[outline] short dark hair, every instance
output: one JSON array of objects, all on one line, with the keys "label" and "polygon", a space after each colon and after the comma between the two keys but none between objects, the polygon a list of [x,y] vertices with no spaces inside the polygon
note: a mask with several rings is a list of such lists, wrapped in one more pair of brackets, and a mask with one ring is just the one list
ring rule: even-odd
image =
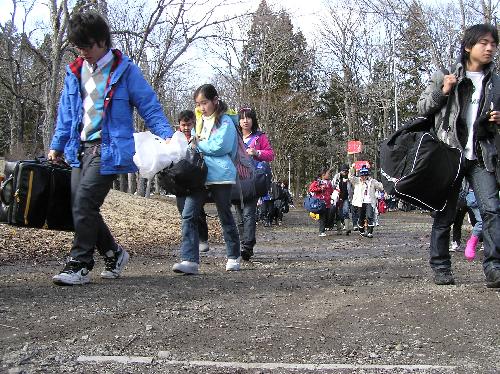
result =
[{"label": "short dark hair", "polygon": [[178,122],[179,124],[182,120],[183,121],[187,122],[195,119],[195,113],[191,110],[183,110],[185,111],[181,111],[178,116]]},{"label": "short dark hair", "polygon": [[318,177],[319,178],[320,178],[325,174],[328,172],[331,172],[331,168],[329,167],[323,167],[319,170]]},{"label": "short dark hair", "polygon": [[256,113],[254,109],[247,107],[243,107],[239,109],[239,118],[247,117],[252,119],[252,125],[251,132],[253,133],[257,131],[259,127]]},{"label": "short dark hair", "polygon": [[74,14],[70,19],[67,34],[69,41],[74,45],[78,47],[90,47],[94,43],[101,44],[103,41],[107,48],[111,48],[111,36],[109,27],[105,19],[98,13],[94,11],[88,11],[84,13],[80,12]]},{"label": "short dark hair", "polygon": [[476,24],[466,29],[463,35],[461,43],[461,54],[460,59],[464,66],[469,59],[469,53],[464,49],[471,48],[478,43],[480,39],[486,35],[490,34],[498,46],[499,39],[498,30],[493,25],[489,24]]}]

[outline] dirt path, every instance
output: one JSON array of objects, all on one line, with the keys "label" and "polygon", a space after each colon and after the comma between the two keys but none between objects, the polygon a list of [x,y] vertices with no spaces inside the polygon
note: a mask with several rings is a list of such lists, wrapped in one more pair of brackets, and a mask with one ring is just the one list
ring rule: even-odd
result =
[{"label": "dirt path", "polygon": [[[168,249],[156,247],[148,251],[136,251],[122,280],[101,280],[95,270],[92,284],[84,287],[58,287],[51,284],[50,277],[61,268],[57,261],[39,262],[17,260],[0,268],[0,372],[21,373],[272,373],[377,373],[381,372],[470,373],[500,373],[499,292],[485,288],[480,262],[467,263],[460,252],[453,255],[457,286],[436,286],[430,280],[431,273],[427,263],[430,217],[417,213],[389,213],[381,217],[381,226],[376,228],[374,239],[362,238],[358,235],[318,237],[316,225],[300,208],[287,215],[283,226],[268,228],[258,227],[258,240],[253,261],[245,264],[239,273],[225,273],[223,245],[214,243],[210,252],[202,257],[201,276],[178,276],[170,270],[178,255],[175,247]],[[113,362],[100,363],[98,356],[117,356]],[[122,363],[127,358],[135,362]]]}]

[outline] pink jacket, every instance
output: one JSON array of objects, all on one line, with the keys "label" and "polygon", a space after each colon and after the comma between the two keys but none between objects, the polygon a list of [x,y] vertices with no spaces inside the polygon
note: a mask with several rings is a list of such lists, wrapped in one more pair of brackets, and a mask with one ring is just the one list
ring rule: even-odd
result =
[{"label": "pink jacket", "polygon": [[274,152],[266,134],[262,132],[258,131],[250,136],[251,139],[247,145],[249,148],[253,148],[260,151],[260,155],[253,156],[255,160],[260,161],[265,161],[270,162],[274,160]]}]

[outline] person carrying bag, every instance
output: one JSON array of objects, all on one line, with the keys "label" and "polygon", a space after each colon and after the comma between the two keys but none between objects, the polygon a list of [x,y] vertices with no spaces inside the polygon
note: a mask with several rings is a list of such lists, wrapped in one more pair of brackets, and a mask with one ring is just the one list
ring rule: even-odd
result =
[{"label": "person carrying bag", "polygon": [[[493,59],[496,53],[499,39],[497,29],[490,24],[480,24],[469,27],[465,32],[462,39],[460,60],[450,75],[438,69],[433,75],[417,104],[418,113],[427,117],[434,116],[437,137],[443,142],[462,151],[466,159],[448,196],[448,203],[443,210],[435,212],[430,241],[430,265],[434,273],[434,283],[440,285],[449,285],[455,283],[451,268],[451,261],[449,252],[450,228],[454,220],[457,201],[462,179],[467,178],[475,193],[483,220],[484,250],[483,270],[486,277],[486,286],[490,288],[500,288],[500,206],[497,181],[495,170],[498,166],[498,157],[495,141],[500,123],[500,77],[494,72]],[[427,184],[420,187],[433,191],[434,186]],[[448,112],[446,102],[450,103]]]}]

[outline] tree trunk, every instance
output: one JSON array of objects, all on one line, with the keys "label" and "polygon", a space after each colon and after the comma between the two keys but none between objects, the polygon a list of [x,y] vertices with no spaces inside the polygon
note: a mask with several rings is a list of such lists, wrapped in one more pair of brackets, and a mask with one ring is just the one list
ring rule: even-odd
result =
[{"label": "tree trunk", "polygon": [[119,190],[122,192],[127,192],[128,190],[128,178],[127,174],[120,174],[119,177]]},{"label": "tree trunk", "polygon": [[133,194],[137,191],[137,178],[135,173],[129,173],[128,176],[128,193]]},{"label": "tree trunk", "polygon": [[61,4],[62,9],[60,12],[57,8],[57,1],[50,1],[51,24],[52,28],[50,36],[51,42],[51,46],[49,76],[45,92],[45,102],[46,114],[43,127],[43,144],[45,151],[48,151],[54,131],[56,121],[59,92],[60,71],[61,69],[63,53],[63,36],[66,30],[69,14],[67,8],[67,0],[63,0]]}]

